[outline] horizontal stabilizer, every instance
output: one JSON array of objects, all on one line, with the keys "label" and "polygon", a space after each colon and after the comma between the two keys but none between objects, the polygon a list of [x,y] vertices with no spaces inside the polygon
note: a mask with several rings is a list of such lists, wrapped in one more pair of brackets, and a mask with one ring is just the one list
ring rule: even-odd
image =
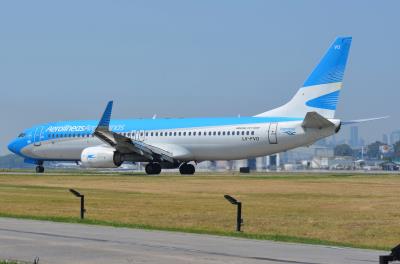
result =
[{"label": "horizontal stabilizer", "polygon": [[330,127],[334,127],[334,124],[330,121],[322,116],[316,112],[308,112],[305,117],[303,122],[302,125],[303,128],[315,128],[320,129]]},{"label": "horizontal stabilizer", "polygon": [[348,125],[361,123],[366,122],[389,118],[389,116],[385,116],[383,117],[379,117],[363,119],[353,120],[346,121],[342,121],[342,125]]}]

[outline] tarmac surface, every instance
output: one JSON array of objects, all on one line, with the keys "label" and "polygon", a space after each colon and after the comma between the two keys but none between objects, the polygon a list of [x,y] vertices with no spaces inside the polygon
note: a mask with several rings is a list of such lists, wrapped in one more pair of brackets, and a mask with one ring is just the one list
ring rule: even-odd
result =
[{"label": "tarmac surface", "polygon": [[6,218],[0,218],[0,259],[13,259],[32,262],[35,257],[40,257],[39,263],[157,263],[175,264],[184,263],[202,264],[207,263],[234,263],[315,264],[338,263],[344,264],[378,263],[379,255],[389,254],[387,252],[347,248],[276,242],[207,235],[192,234],[175,232],[155,231],[76,224]]}]

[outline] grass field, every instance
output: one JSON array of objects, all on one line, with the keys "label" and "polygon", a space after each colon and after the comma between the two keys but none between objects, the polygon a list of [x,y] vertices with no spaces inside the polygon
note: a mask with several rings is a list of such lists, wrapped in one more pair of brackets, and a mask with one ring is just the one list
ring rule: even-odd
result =
[{"label": "grass field", "polygon": [[[300,174],[268,174],[234,175],[225,174],[186,176],[171,174],[156,176],[147,176],[139,174],[57,174],[31,175],[2,173],[0,177],[0,215],[77,222],[79,214],[79,200],[68,191],[69,188],[76,188],[86,195],[87,223],[186,231],[193,232],[244,236],[254,238],[328,244],[383,249],[391,248],[400,242],[400,175]],[[230,194],[243,201],[244,234],[235,234],[235,208],[223,198],[223,194]]]}]

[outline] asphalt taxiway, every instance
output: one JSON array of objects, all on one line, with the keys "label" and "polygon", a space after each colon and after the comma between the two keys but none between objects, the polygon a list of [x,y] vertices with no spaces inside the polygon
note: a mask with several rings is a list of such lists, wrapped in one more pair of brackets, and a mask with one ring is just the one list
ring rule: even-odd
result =
[{"label": "asphalt taxiway", "polygon": [[0,259],[14,259],[26,261],[31,261],[36,257],[40,257],[40,263],[168,263],[193,263],[197,264],[210,263],[232,263],[317,264],[339,263],[356,264],[378,263],[379,255],[389,253],[380,251],[324,246],[277,242],[184,233],[98,226],[7,218],[0,218]]}]

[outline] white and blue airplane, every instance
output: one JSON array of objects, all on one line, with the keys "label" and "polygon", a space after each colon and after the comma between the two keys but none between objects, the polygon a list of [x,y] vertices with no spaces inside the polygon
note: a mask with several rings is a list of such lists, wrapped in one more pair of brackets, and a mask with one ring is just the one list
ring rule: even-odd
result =
[{"label": "white and blue airplane", "polygon": [[342,81],[352,39],[351,37],[339,37],[332,44],[323,58],[291,100],[287,103],[275,109],[249,117],[208,118],[148,119],[110,120],[113,102],[109,102],[100,120],[74,121],[64,121],[43,124],[27,129],[8,145],[9,150],[23,157],[26,162],[36,164],[36,172],[44,172],[43,161],[75,161],[85,167],[96,168],[117,168],[124,162],[146,162],[146,174],[159,174],[162,168],[179,168],[180,174],[194,174],[196,163],[208,160],[235,160],[270,155],[298,147],[312,144],[319,139],[333,135],[339,131],[342,124],[362,122],[380,118],[367,119],[344,122],[335,118],[335,112],[342,85]]}]

